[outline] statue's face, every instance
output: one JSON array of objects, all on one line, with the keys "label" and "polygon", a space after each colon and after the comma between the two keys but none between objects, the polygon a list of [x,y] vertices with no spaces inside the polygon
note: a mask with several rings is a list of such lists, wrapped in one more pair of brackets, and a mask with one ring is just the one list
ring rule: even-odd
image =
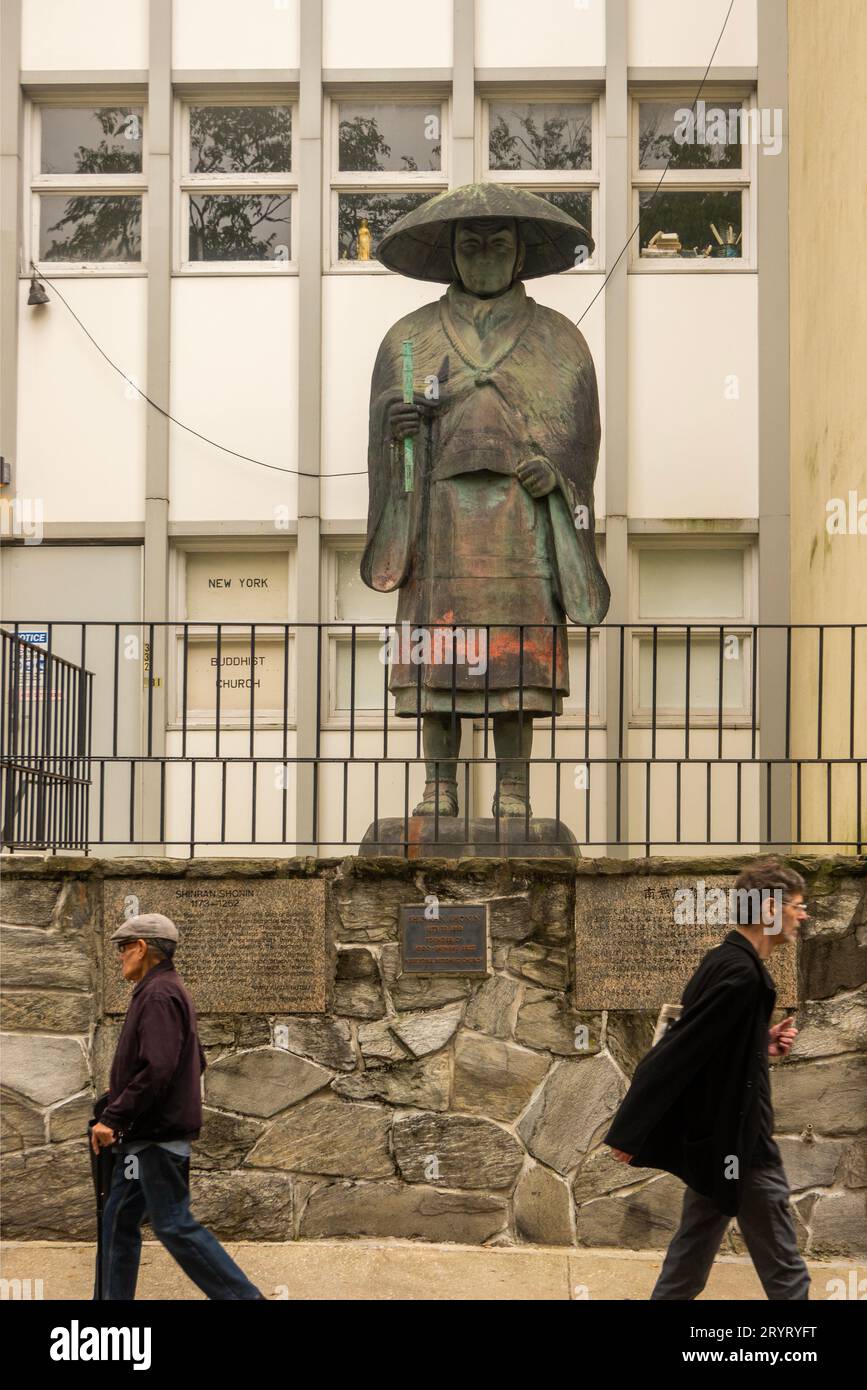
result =
[{"label": "statue's face", "polygon": [[455,265],[464,288],[471,293],[484,297],[495,295],[508,288],[520,267],[520,260],[516,263],[518,240],[515,222],[511,219],[487,219],[465,220],[458,223],[455,233]]}]

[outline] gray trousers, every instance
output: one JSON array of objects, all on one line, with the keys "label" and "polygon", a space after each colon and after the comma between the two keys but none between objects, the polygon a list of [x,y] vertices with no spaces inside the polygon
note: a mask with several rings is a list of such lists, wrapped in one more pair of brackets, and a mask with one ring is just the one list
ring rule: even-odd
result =
[{"label": "gray trousers", "polygon": [[[778,1301],[809,1299],[810,1275],[798,1249],[794,1225],[789,1208],[790,1193],[784,1170],[780,1162],[747,1169],[743,1178],[741,1206],[736,1219],[755,1268],[768,1299]],[[687,1300],[695,1298],[704,1288],[720,1244],[732,1217],[723,1212],[710,1200],[686,1186],[680,1225],[669,1246],[661,1272],[651,1295],[651,1300]]]}]

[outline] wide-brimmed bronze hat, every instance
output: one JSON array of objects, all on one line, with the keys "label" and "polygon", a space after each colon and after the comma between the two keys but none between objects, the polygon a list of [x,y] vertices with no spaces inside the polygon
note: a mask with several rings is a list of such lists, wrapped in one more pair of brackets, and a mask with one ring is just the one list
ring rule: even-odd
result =
[{"label": "wide-brimmed bronze hat", "polygon": [[452,258],[452,228],[458,220],[488,218],[517,218],[521,237],[526,249],[524,264],[517,278],[524,280],[561,272],[579,263],[582,246],[589,255],[595,247],[589,232],[567,213],[545,199],[526,190],[498,183],[476,183],[461,186],[436,195],[398,220],[380,241],[377,252],[378,260],[387,267],[409,277],[448,284],[456,278]]}]

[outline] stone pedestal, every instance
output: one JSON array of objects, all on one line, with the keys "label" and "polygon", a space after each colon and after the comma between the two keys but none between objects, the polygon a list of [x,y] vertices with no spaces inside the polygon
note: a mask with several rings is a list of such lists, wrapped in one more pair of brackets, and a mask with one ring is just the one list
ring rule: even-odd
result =
[{"label": "stone pedestal", "polygon": [[368,827],[359,849],[359,856],[380,857],[406,854],[408,858],[433,857],[444,858],[481,857],[551,857],[580,858],[580,850],[572,831],[561,821],[555,819],[514,817],[466,819],[462,817],[411,816],[406,820],[399,818],[382,819]]}]

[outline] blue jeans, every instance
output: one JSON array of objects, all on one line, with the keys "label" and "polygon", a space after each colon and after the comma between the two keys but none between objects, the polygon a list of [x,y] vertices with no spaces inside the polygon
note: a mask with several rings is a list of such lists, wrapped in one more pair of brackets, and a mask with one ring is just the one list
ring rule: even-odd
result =
[{"label": "blue jeans", "polygon": [[[212,1300],[255,1300],[263,1297],[214,1237],[191,1213],[189,1203],[189,1159],[150,1144],[133,1156],[118,1155],[103,1215],[103,1296],[104,1300],[134,1300],[141,1252],[140,1224],[146,1212],[154,1233],[192,1281]],[[137,1176],[124,1175],[128,1168]]]}]

